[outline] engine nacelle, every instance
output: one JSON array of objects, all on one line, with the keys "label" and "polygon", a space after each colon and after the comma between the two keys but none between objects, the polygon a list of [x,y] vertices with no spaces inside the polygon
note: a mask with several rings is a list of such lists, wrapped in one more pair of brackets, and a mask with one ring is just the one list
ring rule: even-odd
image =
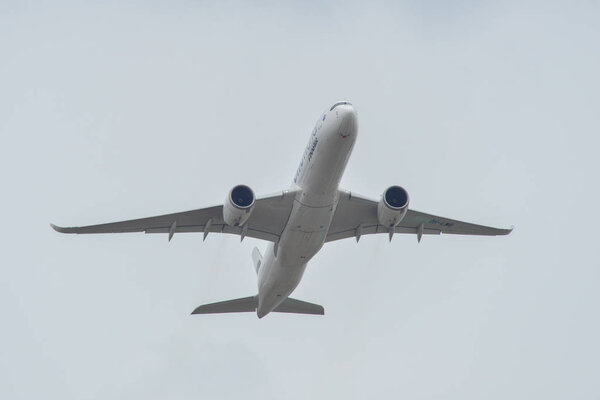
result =
[{"label": "engine nacelle", "polygon": [[407,191],[403,188],[399,186],[391,186],[385,190],[380,201],[379,201],[377,210],[378,224],[388,227],[393,227],[399,224],[406,214],[408,210],[409,198]]},{"label": "engine nacelle", "polygon": [[230,191],[225,200],[223,208],[223,218],[226,224],[233,226],[241,226],[247,221],[251,214],[255,205],[255,195],[251,188],[245,185],[237,185]]}]

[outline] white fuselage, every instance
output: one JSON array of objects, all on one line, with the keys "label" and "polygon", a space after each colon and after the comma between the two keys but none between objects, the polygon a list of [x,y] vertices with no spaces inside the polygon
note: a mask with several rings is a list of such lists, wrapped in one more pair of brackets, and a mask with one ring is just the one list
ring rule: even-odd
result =
[{"label": "white fuselage", "polygon": [[258,272],[258,285],[259,299],[257,313],[260,319],[272,311],[291,294],[300,282],[308,261],[320,250],[323,245],[338,202],[338,186],[357,137],[358,127],[356,112],[350,104],[338,103],[320,117],[312,133],[295,176],[293,186],[298,192],[288,221],[277,244],[271,243],[268,247]]}]

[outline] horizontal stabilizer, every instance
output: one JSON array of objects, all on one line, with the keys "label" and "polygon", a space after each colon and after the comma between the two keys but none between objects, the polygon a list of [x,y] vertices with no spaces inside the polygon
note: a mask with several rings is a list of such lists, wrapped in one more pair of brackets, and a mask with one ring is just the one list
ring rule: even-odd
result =
[{"label": "horizontal stabilizer", "polygon": [[[194,314],[233,313],[242,312],[256,312],[258,305],[258,296],[254,296],[250,297],[242,298],[214,303],[199,306],[191,313]],[[288,298],[272,311],[274,312],[303,314],[324,315],[324,308],[319,305],[290,298]]]},{"label": "horizontal stabilizer", "polygon": [[308,314],[320,315],[324,315],[324,308],[319,305],[298,300],[290,298],[287,298],[286,300],[273,310],[273,312],[291,313]]},{"label": "horizontal stabilizer", "polygon": [[258,296],[253,296],[251,297],[241,298],[237,299],[214,303],[198,306],[191,314],[202,314],[223,313],[246,312],[255,312],[258,304]]}]

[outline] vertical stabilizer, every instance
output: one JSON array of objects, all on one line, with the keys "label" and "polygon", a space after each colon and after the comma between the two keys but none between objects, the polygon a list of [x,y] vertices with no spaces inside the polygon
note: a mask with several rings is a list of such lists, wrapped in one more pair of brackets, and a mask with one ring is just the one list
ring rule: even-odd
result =
[{"label": "vertical stabilizer", "polygon": [[263,258],[260,252],[257,247],[254,247],[252,254],[252,258],[253,260],[256,273],[258,274],[258,272],[262,262],[262,258]]}]

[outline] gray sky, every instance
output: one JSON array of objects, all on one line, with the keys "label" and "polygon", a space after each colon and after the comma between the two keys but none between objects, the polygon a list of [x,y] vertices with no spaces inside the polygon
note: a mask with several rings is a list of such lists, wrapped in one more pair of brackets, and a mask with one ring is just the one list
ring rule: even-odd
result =
[{"label": "gray sky", "polygon": [[[482,1],[329,2],[327,6],[314,2],[127,2],[19,2],[0,2],[0,172],[3,184],[2,272],[0,276],[0,399],[199,399],[411,398],[416,399],[597,399],[600,394],[599,250],[597,228],[600,115],[600,2]],[[250,250],[263,242],[229,236],[176,235],[170,244],[165,235],[66,236],[52,232],[47,223],[78,225],[181,211],[220,203],[233,184],[246,183],[261,195],[288,187],[314,122],[325,108],[340,99],[352,100],[359,113],[359,137],[342,186],[376,199],[388,185],[401,184],[410,192],[412,209],[497,226],[517,226],[509,238],[427,237],[418,246],[414,236],[397,235],[390,245],[385,235],[330,243],[314,258],[293,297],[325,305],[326,317],[272,314],[260,321],[252,314],[193,317],[188,314],[199,304],[252,295],[257,291]]]}]

